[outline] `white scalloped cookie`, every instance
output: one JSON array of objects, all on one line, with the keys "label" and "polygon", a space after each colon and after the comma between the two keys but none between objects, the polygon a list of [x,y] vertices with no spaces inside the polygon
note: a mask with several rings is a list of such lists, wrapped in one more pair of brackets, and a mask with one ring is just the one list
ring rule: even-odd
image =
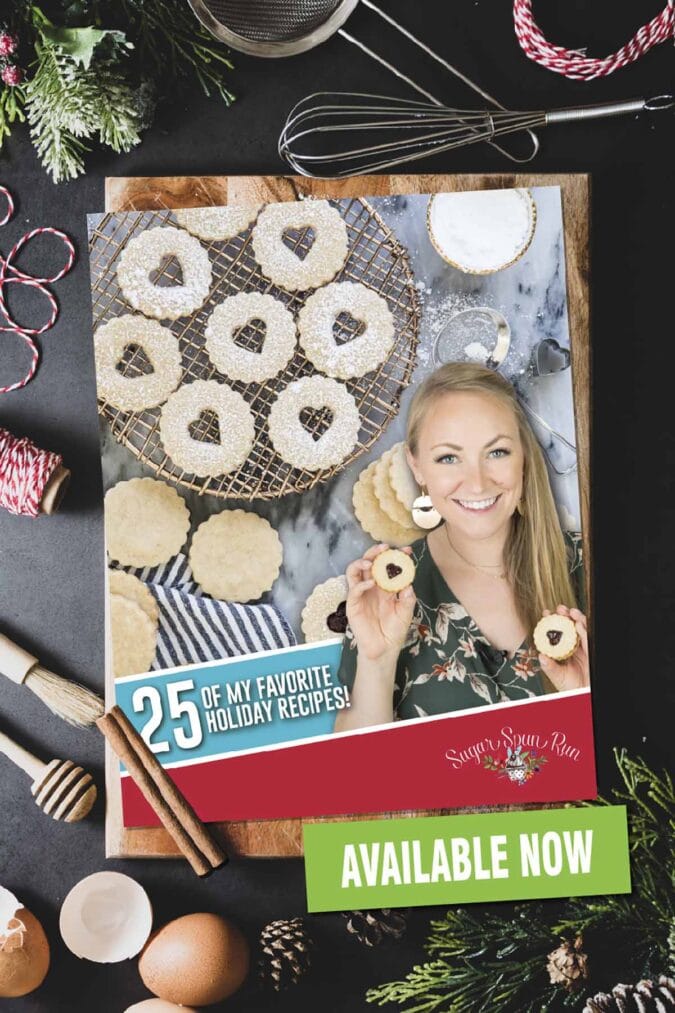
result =
[{"label": "white scalloped cookie", "polygon": [[396,523],[404,528],[415,527],[411,512],[406,509],[396,495],[390,484],[390,468],[394,447],[384,453],[377,463],[374,472],[374,490],[379,503],[383,511]]},{"label": "white scalloped cookie", "polygon": [[[124,299],[135,309],[150,317],[174,320],[198,310],[208,297],[212,280],[212,269],[207,251],[196,238],[185,231],[171,226],[158,226],[146,230],[130,239],[120,255],[117,268],[117,279]],[[159,270],[166,259],[173,257],[179,262],[182,274],[181,284],[161,285],[151,279],[153,272]]]},{"label": "white scalloped cookie", "polygon": [[346,601],[348,590],[346,577],[342,575],[330,578],[316,586],[308,597],[301,616],[301,627],[307,643],[344,636],[347,626]]},{"label": "white scalloped cookie", "polygon": [[355,515],[364,530],[377,542],[381,542],[398,547],[409,545],[420,537],[420,529],[411,527],[405,528],[395,522],[382,510],[374,490],[374,472],[378,462],[374,461],[360,475],[353,489],[353,503]]},{"label": "white scalloped cookie", "polygon": [[224,511],[211,517],[200,525],[193,537],[189,552],[189,561],[194,578],[206,593],[217,599],[243,603],[258,599],[272,587],[279,574],[283,556],[282,544],[276,531],[267,520],[252,512],[238,509]]},{"label": "white scalloped cookie", "polygon": [[[327,377],[312,375],[292,382],[280,392],[271,407],[268,418],[268,429],[271,443],[279,456],[290,465],[310,471],[322,470],[339,464],[350,454],[357,442],[361,421],[356,401],[344,384]],[[321,434],[315,437],[303,424],[302,417],[305,411],[316,412],[326,408],[332,415],[329,425]]]},{"label": "white scalloped cookie", "polygon": [[166,562],[178,553],[186,540],[190,525],[190,514],[183,499],[176,490],[164,482],[149,478],[137,478],[120,482],[106,492],[104,502],[106,544],[109,556],[123,565],[137,567],[156,566]]},{"label": "white scalloped cookie", "polygon": [[[382,364],[392,349],[395,337],[394,317],[385,299],[361,283],[347,281],[328,284],[311,295],[299,312],[298,323],[300,342],[308,358],[316,368],[329,376],[340,379],[362,377]],[[344,343],[338,344],[334,332],[335,325],[344,313],[362,325],[362,331]]]},{"label": "white scalloped cookie", "polygon": [[137,603],[121,595],[111,594],[110,605],[113,672],[116,678],[148,672],[155,656],[157,640],[157,625]]},{"label": "white scalloped cookie", "polygon": [[[255,257],[264,274],[280,287],[293,291],[316,288],[332,280],[345,263],[348,251],[347,227],[339,211],[325,200],[308,199],[267,205],[260,213],[252,234],[251,241]],[[299,232],[310,227],[314,233],[314,239],[303,259],[283,241],[289,231]]]},{"label": "white scalloped cookie", "polygon": [[109,593],[124,597],[138,605],[157,626],[159,618],[159,607],[156,600],[146,584],[134,575],[121,570],[108,569],[108,585]]},{"label": "white scalloped cookie", "polygon": [[405,450],[406,446],[405,442],[400,442],[391,447],[391,456],[389,460],[389,483],[398,500],[408,512],[412,512],[413,501],[421,494],[408,463]]},{"label": "white scalloped cookie", "polygon": [[231,239],[248,228],[255,220],[260,209],[260,205],[253,207],[211,207],[191,208],[176,210],[173,213],[181,227],[197,237],[209,241],[225,241]]},{"label": "white scalloped cookie", "polygon": [[[213,380],[195,380],[171,394],[161,409],[159,431],[164,449],[176,466],[189,473],[204,477],[227,474],[241,466],[249,454],[255,439],[254,418],[245,399],[226,384]],[[202,413],[212,411],[218,419],[219,441],[213,442],[195,438],[191,432],[191,425],[199,419]]]}]

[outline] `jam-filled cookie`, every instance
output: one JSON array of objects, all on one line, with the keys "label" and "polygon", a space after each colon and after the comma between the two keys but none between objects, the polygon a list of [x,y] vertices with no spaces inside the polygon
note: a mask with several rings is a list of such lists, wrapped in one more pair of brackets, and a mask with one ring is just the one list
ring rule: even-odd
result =
[{"label": "jam-filled cookie", "polygon": [[541,619],[535,628],[533,635],[535,647],[543,655],[557,661],[564,661],[573,655],[578,645],[578,636],[574,621],[565,615],[552,614]]},{"label": "jam-filled cookie", "polygon": [[398,549],[387,549],[379,554],[373,561],[371,572],[372,578],[379,587],[388,592],[400,592],[413,583],[415,572],[415,565],[410,555]]},{"label": "jam-filled cookie", "polygon": [[333,577],[316,586],[308,598],[301,615],[301,626],[307,643],[344,636],[347,626],[346,602],[348,590],[346,577],[342,576]]}]

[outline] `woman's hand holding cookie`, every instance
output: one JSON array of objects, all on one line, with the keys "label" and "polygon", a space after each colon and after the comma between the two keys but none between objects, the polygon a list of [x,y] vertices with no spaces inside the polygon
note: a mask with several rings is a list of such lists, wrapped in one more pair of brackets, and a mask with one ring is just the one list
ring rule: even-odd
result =
[{"label": "woman's hand holding cookie", "polygon": [[[555,614],[568,617],[574,623],[578,639],[577,647],[572,655],[564,661],[556,661],[543,654],[539,653],[539,662],[543,672],[550,680],[557,692],[588,687],[590,682],[590,674],[587,623],[586,617],[579,609],[558,605]],[[543,615],[553,615],[547,609]]]},{"label": "woman's hand holding cookie", "polygon": [[[411,584],[399,593],[388,592],[379,587],[371,575],[373,563],[377,556],[388,550],[388,545],[381,544],[372,547],[360,558],[348,565],[346,572],[348,585],[347,616],[360,655],[372,661],[396,659],[405,642],[413,615],[416,597]],[[403,549],[409,556],[411,549]]]}]

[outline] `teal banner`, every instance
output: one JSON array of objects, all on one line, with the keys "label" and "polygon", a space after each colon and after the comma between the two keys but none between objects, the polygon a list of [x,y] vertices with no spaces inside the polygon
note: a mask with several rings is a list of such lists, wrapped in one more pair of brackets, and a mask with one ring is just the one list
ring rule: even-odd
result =
[{"label": "teal banner", "polygon": [[337,678],[342,646],[339,641],[328,641],[163,671],[120,678],[115,681],[116,702],[164,765],[205,760],[232,752],[259,748],[331,734],[338,710],[349,705],[348,694]]},{"label": "teal banner", "polygon": [[464,815],[308,824],[304,828],[307,898],[309,912],[372,908],[521,900],[527,899],[627,893],[631,890],[627,823],[625,806],[602,806]]}]

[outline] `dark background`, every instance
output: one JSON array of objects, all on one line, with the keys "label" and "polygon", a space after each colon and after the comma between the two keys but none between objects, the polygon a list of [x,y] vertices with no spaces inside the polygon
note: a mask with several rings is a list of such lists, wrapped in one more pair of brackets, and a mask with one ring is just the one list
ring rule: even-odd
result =
[{"label": "dark background", "polygon": [[[605,794],[616,780],[612,747],[625,745],[659,768],[672,761],[675,474],[673,278],[673,112],[555,128],[541,133],[542,152],[528,170],[592,173],[593,519],[595,610],[594,710],[600,790]],[[104,558],[85,213],[102,209],[104,176],[284,172],[275,150],[280,126],[293,103],[310,91],[335,88],[403,94],[403,88],[342,39],[334,38],[317,50],[286,61],[261,61],[235,54],[230,86],[238,98],[232,109],[185,88],[168,97],[139,148],[122,158],[99,152],[88,158],[86,177],[56,187],[41,170],[24,129],[18,129],[0,154],[0,178],[17,196],[17,215],[0,233],[0,249],[6,252],[27,228],[50,224],[68,231],[78,243],[79,263],[56,288],[62,311],[57,326],[40,340],[44,358],[37,377],[25,390],[0,397],[0,424],[62,454],[73,472],[72,486],[59,515],[34,521],[0,513],[0,626],[50,666],[102,690]],[[0,1005],[17,1013],[120,1012],[146,995],[133,961],[106,967],[79,961],[63,947],[57,927],[60,903],[77,880],[102,868],[125,871],[144,883],[153,902],[157,923],[195,910],[216,910],[238,921],[253,943],[265,922],[306,912],[302,861],[235,860],[207,882],[198,881],[183,862],[105,862],[102,804],[89,821],[72,827],[50,823],[31,802],[27,777],[0,759],[0,880],[42,919],[52,945],[53,967],[44,986],[32,996]],[[386,10],[512,108],[545,108],[654,95],[672,90],[674,47],[665,43],[632,66],[600,81],[573,83],[528,61],[516,43],[508,0],[453,0],[452,4],[390,0]],[[442,909],[413,910],[404,941],[367,951],[346,933],[340,914],[309,918],[319,946],[313,975],[282,998],[257,991],[253,979],[226,1005],[233,1013],[324,1009],[339,1013],[370,1009],[363,998],[366,987],[402,976],[421,959],[428,922]],[[577,0],[561,5],[535,4],[535,13],[548,39],[601,56],[617,48],[662,7],[661,0],[624,3]],[[103,781],[103,745],[97,731],[79,732],[52,717],[30,693],[9,683],[0,687],[0,725],[43,757],[74,757]],[[346,26],[451,104],[470,104],[466,93],[364,9],[358,9]],[[501,172],[512,166],[484,145],[419,164],[419,171]],[[0,342],[0,384],[18,377],[26,360],[17,340],[3,335]],[[25,266],[43,274],[54,248],[25,256]],[[13,294],[13,306],[29,309],[25,295]]]}]

